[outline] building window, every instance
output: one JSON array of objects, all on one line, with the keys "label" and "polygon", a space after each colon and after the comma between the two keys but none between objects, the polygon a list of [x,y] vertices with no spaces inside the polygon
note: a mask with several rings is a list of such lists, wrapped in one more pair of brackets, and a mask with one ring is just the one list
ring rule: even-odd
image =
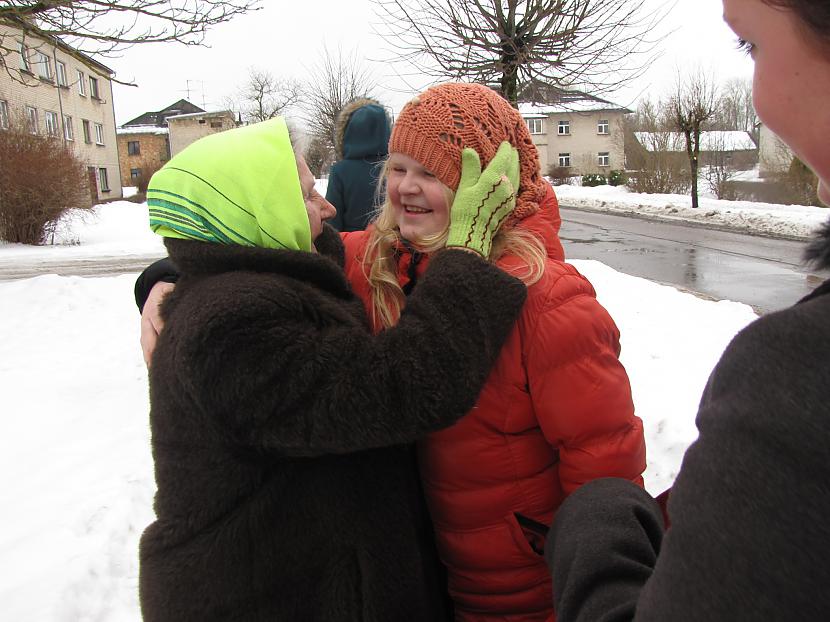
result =
[{"label": "building window", "polygon": [[90,121],[82,119],[82,126],[84,138],[84,142],[88,144],[92,143],[91,138],[91,134]]},{"label": "building window", "polygon": [[59,135],[58,114],[50,111],[45,111],[45,118],[46,132],[48,136],[56,137]]},{"label": "building window", "polygon": [[543,119],[526,119],[527,126],[531,134],[543,134]]},{"label": "building window", "polygon": [[82,96],[86,97],[86,77],[84,73],[80,70],[76,70],[77,72],[78,88],[78,93]]},{"label": "building window", "polygon": [[38,116],[36,108],[30,106],[26,106],[26,114],[27,124],[29,132],[33,134],[37,134],[39,130],[38,123]]},{"label": "building window", "polygon": [[140,141],[128,141],[128,155],[133,156],[140,155]]},{"label": "building window", "polygon": [[570,121],[558,121],[558,135],[570,135]]},{"label": "building window", "polygon": [[37,60],[37,67],[38,75],[41,79],[52,81],[51,59],[49,56],[39,51],[36,56]]},{"label": "building window", "polygon": [[67,87],[68,84],[66,71],[66,67],[64,63],[60,61],[56,61],[56,74],[57,82],[58,86]]},{"label": "building window", "polygon": [[213,129],[219,129],[223,128],[223,123],[220,121],[214,121],[210,122],[210,127]]},{"label": "building window", "polygon": [[597,162],[598,162],[598,166],[602,167],[606,167],[610,166],[610,152],[599,152]]},{"label": "building window", "polygon": [[141,176],[141,168],[131,168],[130,171],[130,176],[131,180],[135,181],[136,180]]},{"label": "building window", "polygon": [[104,145],[104,129],[102,124],[95,123],[95,137],[97,145]]},{"label": "building window", "polygon": [[571,167],[571,158],[570,153],[559,153],[559,167]]},{"label": "building window", "polygon": [[68,141],[74,141],[74,132],[73,121],[72,117],[68,115],[63,115],[64,138]]},{"label": "building window", "polygon": [[8,103],[4,100],[0,100],[0,129],[9,129],[9,116]]},{"label": "building window", "polygon": [[97,79],[90,76],[89,78],[90,92],[90,96],[94,99],[100,99],[99,92],[98,83]]},{"label": "building window", "polygon": [[19,70],[31,73],[31,69],[29,55],[29,51],[26,45],[20,42],[18,48],[20,57],[19,66]]},{"label": "building window", "polygon": [[109,192],[110,188],[108,182],[108,176],[106,168],[99,168],[98,171],[99,180],[99,184],[101,192]]},{"label": "building window", "polygon": [[608,120],[599,120],[597,126],[597,134],[608,135],[610,132],[610,126]]}]

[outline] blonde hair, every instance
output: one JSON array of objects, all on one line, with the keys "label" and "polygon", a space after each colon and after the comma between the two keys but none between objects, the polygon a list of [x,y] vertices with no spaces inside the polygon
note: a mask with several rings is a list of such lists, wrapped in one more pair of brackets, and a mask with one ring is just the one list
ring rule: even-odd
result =
[{"label": "blonde hair", "polygon": [[[398,281],[397,250],[404,240],[395,221],[395,212],[387,195],[373,223],[362,264],[364,273],[370,286],[373,323],[388,328],[396,324],[404,305],[406,297]],[[522,267],[508,271],[529,286],[537,282],[543,276],[547,254],[544,243],[533,232],[517,227],[503,228],[494,235],[489,261],[494,263],[506,255],[513,255],[521,259]],[[449,221],[446,228],[441,232],[415,240],[406,240],[416,251],[427,254],[435,252],[445,247],[449,230]],[[454,198],[454,192],[446,187],[447,205],[451,205]],[[385,164],[381,173],[384,187],[388,174],[388,165]]]}]

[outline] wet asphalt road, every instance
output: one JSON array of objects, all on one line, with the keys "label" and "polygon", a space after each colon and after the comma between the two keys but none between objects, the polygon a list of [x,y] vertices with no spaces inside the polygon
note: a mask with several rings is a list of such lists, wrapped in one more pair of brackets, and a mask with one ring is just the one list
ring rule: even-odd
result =
[{"label": "wet asphalt road", "polygon": [[[728,299],[749,304],[762,314],[788,306],[806,294],[828,276],[802,267],[800,258],[805,242],[773,239],[572,209],[562,207],[563,224],[560,233],[568,259],[596,259],[622,272],[671,285],[717,299]],[[41,274],[101,276],[140,271],[158,257],[149,255],[127,257],[119,256],[55,261],[27,260],[25,256],[0,262],[0,281],[27,278]]]},{"label": "wet asphalt road", "polygon": [[139,272],[163,255],[143,255],[141,256],[125,256],[100,257],[54,260],[38,260],[28,259],[24,256],[11,260],[0,260],[0,281],[28,278],[44,274],[56,274],[64,276],[109,276],[126,273]]},{"label": "wet asphalt road", "polygon": [[574,210],[562,207],[563,224],[560,233],[568,259],[595,259],[625,273],[672,285],[718,299],[728,299],[749,304],[763,314],[790,305],[808,293],[828,275],[803,267],[800,261],[805,242],[774,239],[693,227],[647,221],[635,218]]}]

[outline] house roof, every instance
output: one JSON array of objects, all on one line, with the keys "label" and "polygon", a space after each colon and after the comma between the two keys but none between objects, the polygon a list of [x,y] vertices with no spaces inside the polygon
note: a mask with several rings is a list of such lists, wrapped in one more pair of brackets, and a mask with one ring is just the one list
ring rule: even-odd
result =
[{"label": "house roof", "polygon": [[[751,151],[757,148],[754,140],[748,132],[740,131],[702,131],[700,139],[700,151]],[[679,132],[634,132],[636,139],[649,151],[659,150],[678,152],[685,151],[685,136]]]},{"label": "house roof", "polygon": [[143,126],[132,126],[124,128],[117,128],[116,131],[117,135],[134,135],[145,134],[164,135],[169,134],[169,129],[166,127],[162,128],[154,125],[147,125]]},{"label": "house roof", "polygon": [[185,114],[181,114],[167,117],[168,120],[174,120],[203,117],[209,118],[224,117],[228,117],[234,118],[234,112],[226,109],[221,111],[205,112],[198,112]]},{"label": "house roof", "polygon": [[518,108],[523,117],[530,118],[544,118],[550,114],[576,112],[616,111],[626,113],[632,113],[629,109],[602,98],[579,91],[562,89],[555,87],[548,87],[537,92],[538,98],[534,101],[520,101]]},{"label": "house roof", "polygon": [[156,112],[146,112],[139,116],[123,124],[122,127],[155,125],[154,126],[162,127],[166,126],[167,118],[184,114],[195,113],[204,113],[204,110],[184,99],[181,99],[163,109]]}]

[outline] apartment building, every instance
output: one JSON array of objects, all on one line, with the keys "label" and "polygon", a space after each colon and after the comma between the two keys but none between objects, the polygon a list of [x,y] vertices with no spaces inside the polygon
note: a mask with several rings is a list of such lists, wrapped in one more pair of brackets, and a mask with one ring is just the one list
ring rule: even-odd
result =
[{"label": "apartment building", "polygon": [[122,187],[120,178],[111,80],[114,73],[111,69],[54,38],[40,39],[29,35],[23,36],[22,31],[6,24],[0,24],[0,42],[7,51],[1,60],[6,66],[0,68],[0,129],[7,129],[17,118],[28,127],[29,131],[52,136],[72,146],[75,153],[87,166],[92,202],[122,198]]},{"label": "apartment building", "polygon": [[623,117],[633,111],[603,99],[575,91],[557,91],[549,103],[519,103],[519,111],[527,124],[538,150],[543,174],[549,174],[552,168],[562,167],[570,170],[572,175],[599,173],[606,175],[612,170],[625,168]]}]

